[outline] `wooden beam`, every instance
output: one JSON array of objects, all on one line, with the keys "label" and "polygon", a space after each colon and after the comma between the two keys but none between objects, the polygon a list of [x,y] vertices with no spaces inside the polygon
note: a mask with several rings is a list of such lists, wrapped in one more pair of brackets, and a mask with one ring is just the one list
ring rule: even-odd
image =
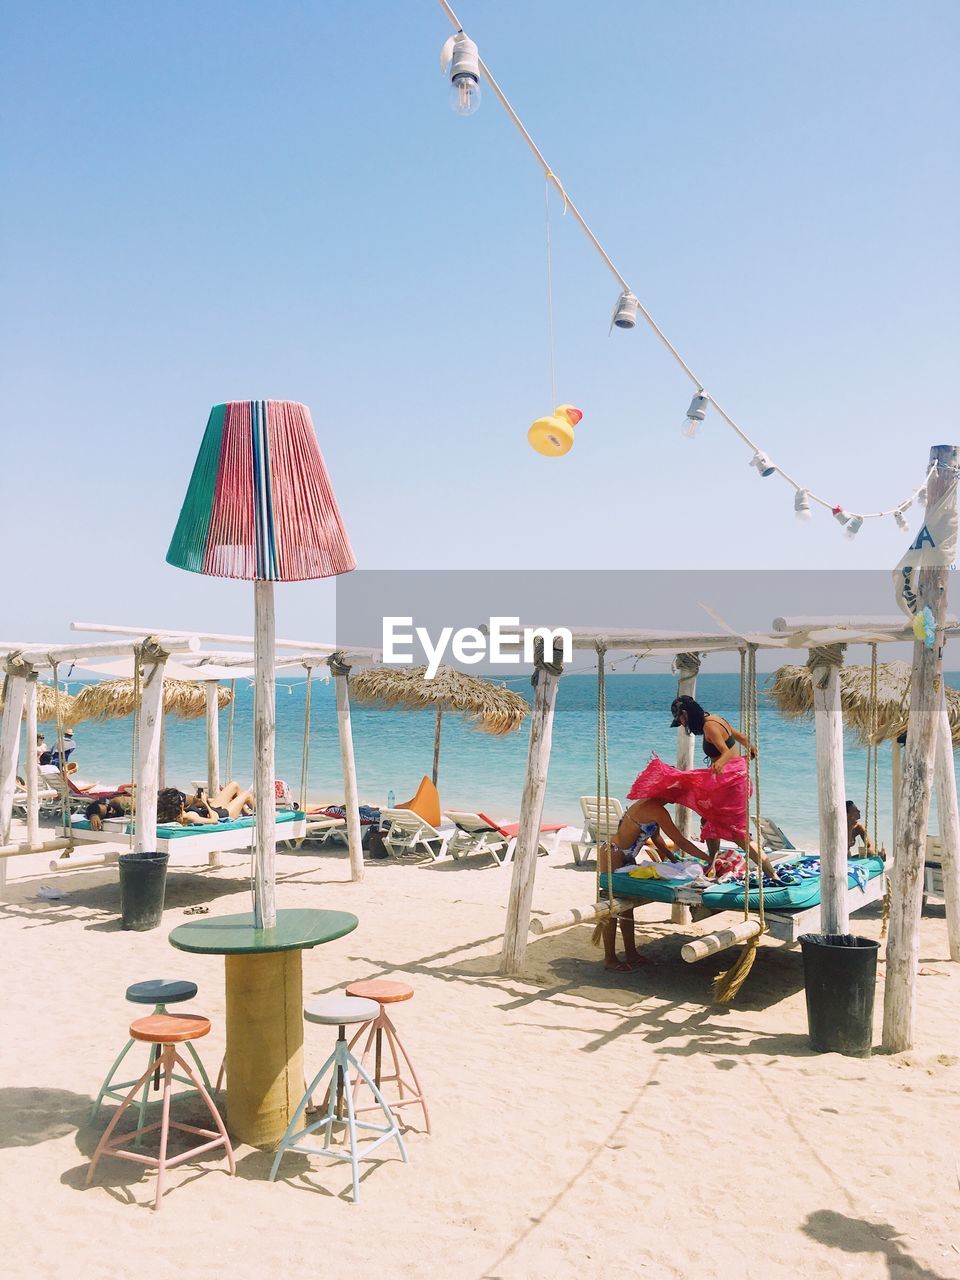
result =
[{"label": "wooden beam", "polygon": [[[890,876],[891,889],[883,1020],[883,1048],[892,1053],[912,1048],[916,980],[919,956],[924,861],[942,691],[943,637],[941,633],[932,649],[915,639],[909,699],[909,716],[895,846],[896,855]],[[940,502],[956,503],[958,447],[945,445],[931,449],[931,473],[927,485],[927,511]],[[948,566],[923,568],[918,575],[917,610],[929,607],[939,628],[946,618]]]},{"label": "wooden beam", "polygon": [[255,581],[254,586],[255,607],[254,682],[254,792],[256,808],[254,911],[256,928],[274,928],[276,923],[275,887],[276,869],[275,725],[276,721],[275,687],[275,607],[273,582]]},{"label": "wooden beam", "polygon": [[359,798],[357,782],[348,687],[350,667],[345,663],[331,658],[330,667],[334,677],[341,763],[344,791],[344,805],[352,881],[363,881],[364,869],[361,826],[359,816]]},{"label": "wooden beam", "polygon": [[760,934],[761,928],[759,920],[755,918],[742,920],[737,924],[722,930],[718,930],[683,945],[680,954],[685,962],[692,963],[740,944]]},{"label": "wooden beam", "polygon": [[846,934],[849,926],[847,891],[847,832],[843,753],[843,727],[840,693],[840,667],[842,663],[842,648],[834,645],[830,650],[814,649],[810,651],[808,664],[811,670],[816,737],[821,867],[821,930],[829,934]]},{"label": "wooden beam", "polygon": [[950,959],[960,963],[960,823],[952,736],[945,694],[941,693],[934,768],[935,775],[945,909]]},{"label": "wooden beam", "polygon": [[536,681],[525,782],[521,801],[518,836],[514,856],[506,925],[499,970],[502,975],[517,975],[522,972],[528,935],[539,842],[552,741],[552,730],[561,664],[561,652],[558,646],[553,652],[552,662],[538,661],[536,669]]},{"label": "wooden beam", "polygon": [[211,796],[217,794],[221,787],[219,757],[219,682],[215,680],[204,681],[205,701],[207,762],[207,783],[208,791]]},{"label": "wooden beam", "polygon": [[[28,672],[22,674],[9,674],[0,725],[0,845],[8,845],[10,840],[22,717]],[[0,867],[0,893],[6,888],[6,862],[1,862]]]},{"label": "wooden beam", "polygon": [[[575,907],[544,916],[536,916],[530,921],[529,932],[538,936],[551,932],[570,927],[576,924],[594,921],[598,918],[611,914],[611,905],[607,898],[584,907]],[[642,903],[635,899],[623,900],[614,898],[612,906],[613,915],[631,910]]]},{"label": "wooden beam", "polygon": [[160,752],[163,717],[163,690],[165,654],[144,663],[137,733],[138,737],[134,847],[137,852],[156,850],[157,809],[160,769]]},{"label": "wooden beam", "polygon": [[[70,628],[75,631],[142,637],[157,634],[167,637],[194,637],[205,642],[248,645],[252,646],[255,641],[254,636],[249,635],[163,629],[159,632],[149,629],[97,623],[73,622]],[[326,657],[345,648],[341,645],[311,641],[277,639],[273,642],[278,649],[294,649],[317,656]],[[357,650],[350,649],[350,653],[363,654],[374,660],[382,659],[382,649],[364,648]]]},{"label": "wooden beam", "polygon": [[[48,667],[58,663],[73,663],[82,664],[83,659],[95,659],[133,655],[136,646],[134,641],[108,642],[48,647],[34,645],[15,650],[8,650],[4,656],[8,660],[18,657],[34,667]],[[144,638],[153,642],[153,646],[167,654],[178,652],[196,652],[199,648],[199,641],[192,634],[184,637],[161,635],[151,635]]]}]

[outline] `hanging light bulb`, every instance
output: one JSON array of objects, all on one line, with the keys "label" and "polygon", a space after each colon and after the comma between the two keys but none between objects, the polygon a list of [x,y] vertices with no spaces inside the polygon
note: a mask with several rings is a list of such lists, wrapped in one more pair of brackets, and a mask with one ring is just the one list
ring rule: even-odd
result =
[{"label": "hanging light bulb", "polygon": [[908,522],[904,514],[904,508],[901,508],[894,511],[894,516],[897,526],[901,531],[906,532],[909,530]]},{"label": "hanging light bulb", "polygon": [[858,534],[863,524],[863,517],[858,515],[854,515],[848,521],[845,527],[845,536],[852,539]]},{"label": "hanging light bulb", "polygon": [[762,477],[768,477],[773,474],[777,469],[766,454],[757,450],[752,459],[750,465],[754,467]]},{"label": "hanging light bulb", "polygon": [[915,495],[915,500],[924,506],[927,504],[927,486],[926,481],[917,491]]},{"label": "hanging light bulb", "polygon": [[480,76],[478,46],[461,30],[445,42],[441,51],[441,72],[448,76],[451,85],[449,97],[451,107],[458,115],[472,115],[479,108],[481,96],[479,84]]},{"label": "hanging light bulb", "polygon": [[638,305],[638,299],[632,292],[625,290],[619,297],[613,315],[612,325],[622,329],[632,329],[636,327]]},{"label": "hanging light bulb", "polygon": [[684,426],[684,435],[691,439],[695,437],[699,426],[704,420],[709,403],[709,399],[701,390],[693,396],[687,411]]},{"label": "hanging light bulb", "polygon": [[850,519],[850,515],[839,506],[836,506],[831,510],[834,517],[842,526],[846,526]]},{"label": "hanging light bulb", "polygon": [[808,522],[811,518],[811,513],[808,490],[802,488],[797,490],[794,505],[795,512],[797,519],[803,522]]}]

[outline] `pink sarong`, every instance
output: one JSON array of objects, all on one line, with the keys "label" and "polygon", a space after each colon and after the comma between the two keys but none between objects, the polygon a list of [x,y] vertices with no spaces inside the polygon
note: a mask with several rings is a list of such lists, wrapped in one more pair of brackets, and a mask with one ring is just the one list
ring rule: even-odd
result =
[{"label": "pink sarong", "polygon": [[701,815],[701,839],[726,839],[742,845],[745,835],[748,776],[746,757],[737,757],[727,762],[719,775],[709,768],[684,771],[665,763],[654,755],[648,765],[636,779],[627,795],[629,800],[655,799],[664,804],[677,803]]}]

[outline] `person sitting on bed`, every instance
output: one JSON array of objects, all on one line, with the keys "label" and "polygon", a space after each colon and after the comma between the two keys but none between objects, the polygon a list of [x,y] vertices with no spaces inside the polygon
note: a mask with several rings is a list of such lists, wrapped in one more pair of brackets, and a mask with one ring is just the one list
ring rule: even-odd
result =
[{"label": "person sitting on bed", "polygon": [[[598,863],[600,872],[615,871],[624,866],[635,865],[639,857],[656,861],[678,861],[673,851],[678,849],[705,863],[708,859],[703,850],[684,837],[664,806],[655,799],[634,801],[621,818],[616,834],[598,848]],[[628,973],[644,962],[637,951],[632,908],[621,913],[619,917],[624,949],[624,960],[619,960],[616,953],[617,918],[609,917],[602,922],[605,969]],[[669,838],[672,848],[664,841],[664,834]]]},{"label": "person sitting on bed", "polygon": [[178,823],[182,825],[215,825],[222,822],[234,821],[241,817],[253,814],[255,809],[253,793],[240,787],[237,782],[229,782],[214,797],[208,797],[205,788],[199,788],[195,794],[189,798],[176,788],[166,788],[159,792],[157,803],[157,823]]},{"label": "person sitting on bed", "polygon": [[87,805],[84,812],[92,830],[99,831],[103,829],[103,819],[121,817],[125,816],[128,810],[119,799],[115,798],[110,800],[96,800]]}]

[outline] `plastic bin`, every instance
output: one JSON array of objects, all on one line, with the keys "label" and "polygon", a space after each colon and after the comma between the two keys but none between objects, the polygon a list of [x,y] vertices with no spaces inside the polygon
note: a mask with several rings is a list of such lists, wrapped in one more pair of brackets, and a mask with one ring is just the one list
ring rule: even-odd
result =
[{"label": "plastic bin", "polygon": [[119,855],[119,866],[122,927],[126,930],[146,931],[158,927],[161,923],[164,901],[168,854],[157,852],[143,852]]},{"label": "plastic bin", "polygon": [[801,936],[809,1036],[812,1048],[818,1052],[836,1052],[853,1057],[869,1057],[872,1050],[872,1030],[879,942],[855,935],[806,934]]}]

